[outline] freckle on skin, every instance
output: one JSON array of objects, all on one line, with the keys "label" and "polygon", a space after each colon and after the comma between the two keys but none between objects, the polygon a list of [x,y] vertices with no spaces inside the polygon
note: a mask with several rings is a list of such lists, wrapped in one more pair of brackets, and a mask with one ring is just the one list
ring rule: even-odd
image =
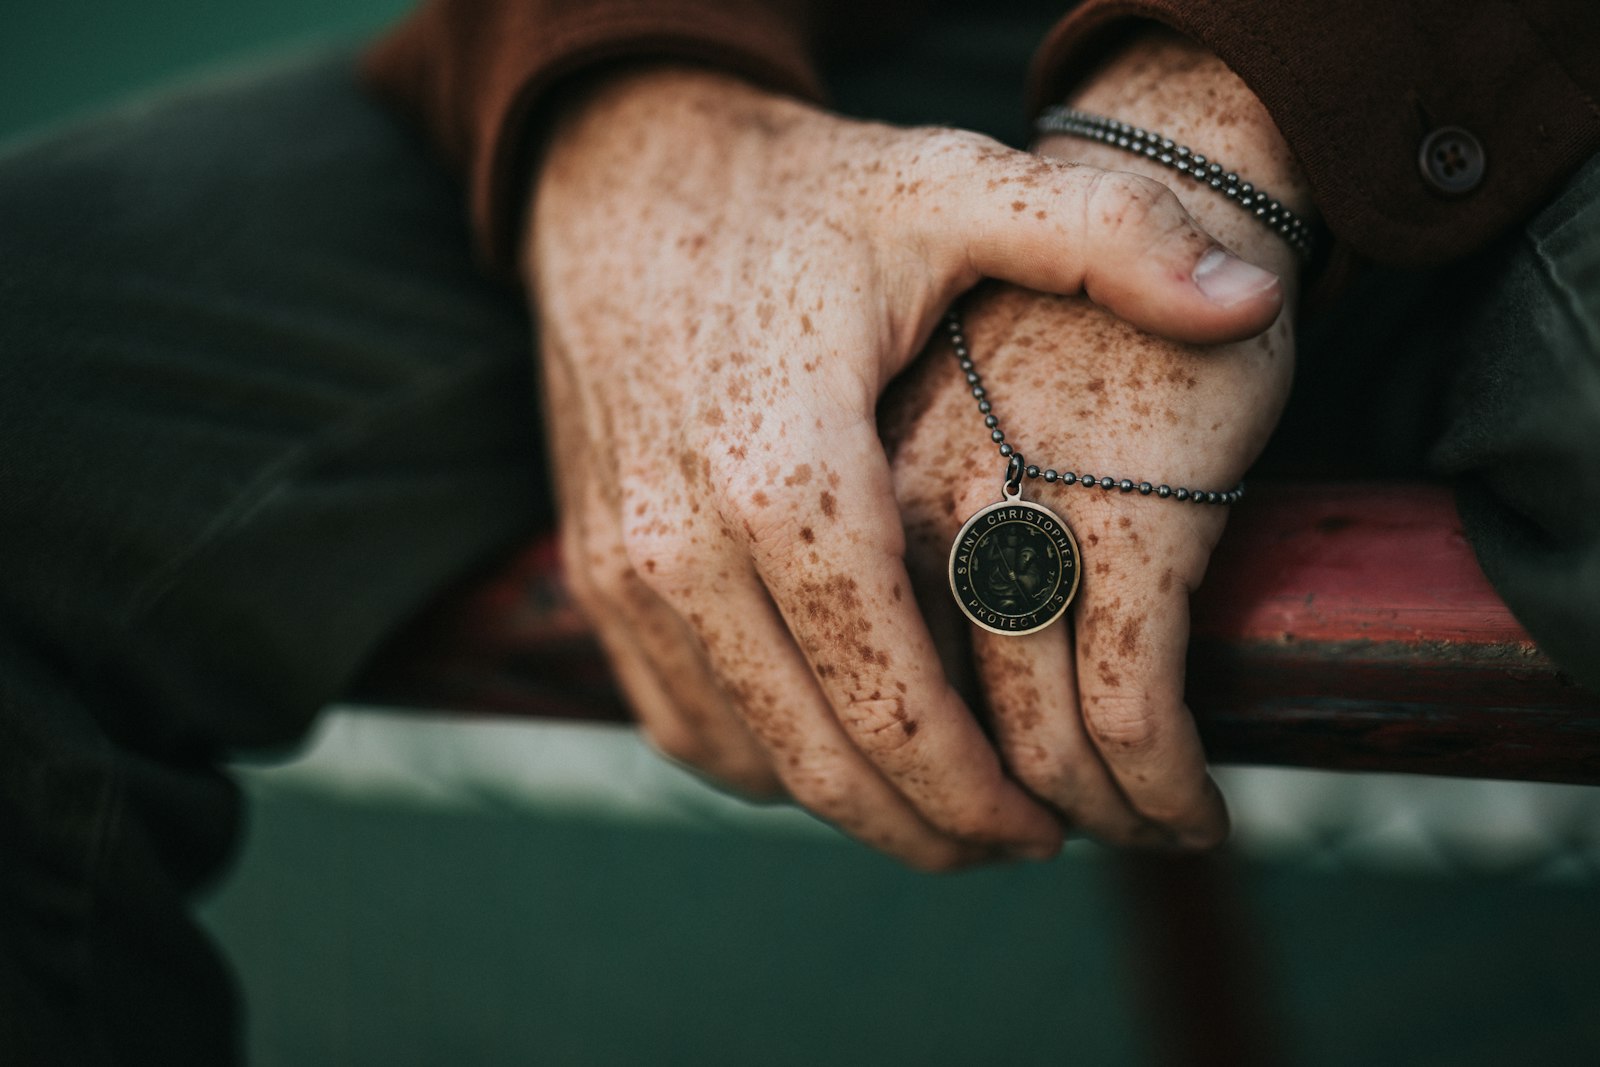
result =
[{"label": "freckle on skin", "polygon": [[1144,622],[1142,618],[1136,617],[1128,620],[1119,628],[1116,639],[1118,653],[1125,658],[1130,659],[1137,655],[1140,645],[1139,639],[1141,635]]},{"label": "freckle on skin", "polygon": [[645,568],[648,573],[655,573],[658,565],[654,559],[647,559],[644,564]]},{"label": "freckle on skin", "polygon": [[1112,669],[1111,663],[1106,660],[1101,660],[1096,663],[1097,672],[1100,682],[1108,688],[1117,688],[1120,684],[1120,678]]},{"label": "freckle on skin", "polygon": [[807,526],[801,528],[800,533],[801,538],[807,543],[813,543],[815,539],[815,534],[811,527]]},{"label": "freckle on skin", "polygon": [[752,495],[752,502],[759,507],[767,507],[770,501],[764,491],[756,490]]},{"label": "freckle on skin", "polygon": [[1118,526],[1123,529],[1129,528],[1132,524],[1131,518],[1125,516],[1121,516],[1118,520]]},{"label": "freckle on skin", "polygon": [[800,321],[803,333],[808,335],[814,333],[814,327],[811,319],[808,314],[801,314]]},{"label": "freckle on skin", "polygon": [[1173,580],[1172,572],[1168,570],[1163,575],[1158,584],[1158,592],[1164,593],[1170,590]]},{"label": "freckle on skin", "polygon": [[1024,201],[1018,200],[1011,203],[1011,209],[1015,212],[1020,212],[1027,209],[1028,204]]},{"label": "freckle on skin", "polygon": [[819,500],[821,508],[825,516],[830,519],[834,518],[836,514],[836,501],[832,493],[825,491],[821,493]]},{"label": "freckle on skin", "polygon": [[681,449],[677,456],[679,467],[687,485],[693,487],[699,484],[700,476],[700,457],[691,449]]},{"label": "freckle on skin", "polygon": [[811,468],[808,464],[800,464],[795,467],[789,476],[785,476],[784,485],[790,487],[808,484],[813,474]]}]

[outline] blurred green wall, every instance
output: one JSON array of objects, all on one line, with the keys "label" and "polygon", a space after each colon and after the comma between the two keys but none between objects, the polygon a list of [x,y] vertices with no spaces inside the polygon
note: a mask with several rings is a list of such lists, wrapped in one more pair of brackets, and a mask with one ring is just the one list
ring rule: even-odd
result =
[{"label": "blurred green wall", "polygon": [[406,0],[271,0],[251,3],[244,0],[141,0],[137,3],[108,0],[58,0],[30,3],[9,0],[0,19],[0,138],[92,107],[126,93],[232,57],[301,41],[341,38],[356,39],[371,33],[413,5]]}]

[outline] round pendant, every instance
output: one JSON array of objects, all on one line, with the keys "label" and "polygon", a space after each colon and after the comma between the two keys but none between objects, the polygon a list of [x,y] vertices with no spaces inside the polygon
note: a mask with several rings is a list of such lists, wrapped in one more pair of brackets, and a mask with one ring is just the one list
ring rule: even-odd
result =
[{"label": "round pendant", "polygon": [[998,634],[1019,635],[1037,631],[1056,621],[1072,602],[1079,585],[1081,559],[1075,537],[1062,519],[1046,507],[1020,499],[1020,491],[1006,490],[1006,498],[975,513],[963,526],[952,547],[949,566],[951,590],[965,615],[978,626]]}]

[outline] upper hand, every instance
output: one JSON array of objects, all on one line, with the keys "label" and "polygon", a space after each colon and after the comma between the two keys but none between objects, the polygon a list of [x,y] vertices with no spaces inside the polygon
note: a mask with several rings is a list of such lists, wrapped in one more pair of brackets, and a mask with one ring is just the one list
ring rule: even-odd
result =
[{"label": "upper hand", "polygon": [[[924,605],[945,646],[964,646],[970,632],[976,675],[1009,769],[1080,831],[1112,843],[1205,846],[1221,839],[1228,823],[1183,697],[1189,594],[1199,585],[1226,518],[1226,509],[1028,480],[1025,494],[1060,512],[1077,531],[1084,571],[1071,622],[1019,638],[983,633],[955,614],[945,575],[950,543],[967,515],[998,498],[1003,469],[946,344],[936,344],[884,403],[885,427]],[[1286,399],[1294,360],[1290,310],[1263,335],[1240,343],[1200,347],[1163,340],[1084,300],[1053,298],[1000,285],[967,302],[964,318],[970,350],[1009,442],[1039,466],[1222,491],[1233,487],[1265,444]],[[1263,108],[1231,72],[1192,43],[1156,31],[1141,38],[1082,90],[1074,105],[1148,126],[1216,154],[1303,213],[1311,207],[1302,177]],[[1222,196],[1171,177],[1185,202],[1214,235],[1292,282],[1298,263],[1284,242]],[[1080,140],[1052,137],[1036,147],[1041,152],[1166,178],[1170,173],[1131,154]]]},{"label": "upper hand", "polygon": [[946,304],[984,275],[1055,293],[1084,292],[1125,319],[1194,342],[1259,333],[1277,316],[1283,294],[1272,276],[1237,263],[1208,294],[1193,278],[1196,262],[1216,247],[1159,183],[1015,153],[974,134],[850,122],[713,74],[662,68],[613,78],[559,123],[535,181],[523,266],[536,319],[568,572],[649,735],[665,751],[748,790],[781,788],[845,830],[919,867],[946,867],[997,853],[1048,855],[1061,841],[1059,818],[1008,776],[978,724],[945,677],[905,572],[903,531],[873,413],[883,387],[920,351]]}]

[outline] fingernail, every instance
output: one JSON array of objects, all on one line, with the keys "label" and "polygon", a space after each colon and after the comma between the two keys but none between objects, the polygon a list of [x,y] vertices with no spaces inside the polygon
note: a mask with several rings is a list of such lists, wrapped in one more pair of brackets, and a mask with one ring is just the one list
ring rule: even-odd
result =
[{"label": "fingernail", "polygon": [[1191,274],[1194,283],[1211,302],[1223,307],[1231,307],[1261,294],[1280,284],[1278,276],[1243,260],[1217,246],[1204,253]]}]

